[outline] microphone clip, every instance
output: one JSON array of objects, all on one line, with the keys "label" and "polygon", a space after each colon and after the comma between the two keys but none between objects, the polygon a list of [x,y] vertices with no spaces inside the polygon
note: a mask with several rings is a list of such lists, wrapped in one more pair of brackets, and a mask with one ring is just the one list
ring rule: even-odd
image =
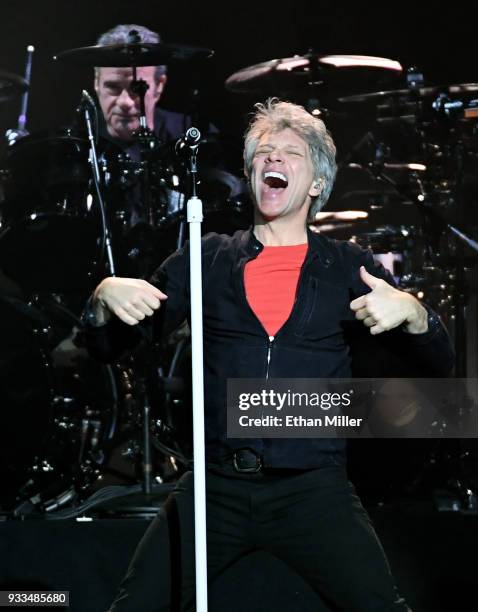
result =
[{"label": "microphone clip", "polygon": [[188,157],[197,155],[197,150],[199,146],[201,138],[201,134],[199,130],[195,127],[190,127],[186,132],[183,137],[178,139],[175,145],[175,151],[176,155],[181,157],[184,156]]}]

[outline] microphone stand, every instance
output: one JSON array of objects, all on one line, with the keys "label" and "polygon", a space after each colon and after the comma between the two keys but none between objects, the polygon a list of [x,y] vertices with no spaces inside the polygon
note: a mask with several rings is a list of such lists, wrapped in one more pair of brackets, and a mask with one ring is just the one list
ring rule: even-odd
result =
[{"label": "microphone stand", "polygon": [[95,137],[91,119],[90,108],[94,108],[94,103],[91,97],[87,91],[83,89],[82,98],[80,105],[83,109],[88,138],[90,145],[90,152],[89,159],[93,174],[93,178],[99,206],[103,231],[103,240],[102,255],[105,250],[107,255],[109,271],[111,276],[116,276],[115,267],[110,234],[107,221],[105,208],[100,186],[101,179],[99,169]]},{"label": "microphone stand", "polygon": [[[149,397],[147,379],[147,373],[150,368],[149,355],[138,357],[136,365],[138,378],[137,383],[139,402],[141,406],[141,438],[142,460],[141,466],[142,490],[147,497],[151,494],[153,486],[152,479],[153,473],[150,424],[151,412],[151,403]],[[90,108],[95,108],[93,100],[87,91],[83,89],[82,100],[79,107],[83,107],[88,136],[90,144],[90,161],[93,171],[94,182],[100,208],[103,230],[103,250],[106,250],[110,275],[115,276],[116,274],[112,246],[105,208],[100,187],[100,177],[94,132],[91,119]]]},{"label": "microphone stand", "polygon": [[200,137],[199,129],[190,128],[189,132],[195,135],[196,144],[185,145],[189,152],[188,159],[188,167],[191,180],[191,195],[187,203],[187,221],[189,225],[190,251],[191,330],[192,352],[193,429],[194,485],[195,538],[196,605],[197,612],[207,612],[208,607],[207,570],[206,505],[206,480],[204,410],[203,349],[202,281],[201,224],[203,220],[203,205],[197,194],[197,155]]}]

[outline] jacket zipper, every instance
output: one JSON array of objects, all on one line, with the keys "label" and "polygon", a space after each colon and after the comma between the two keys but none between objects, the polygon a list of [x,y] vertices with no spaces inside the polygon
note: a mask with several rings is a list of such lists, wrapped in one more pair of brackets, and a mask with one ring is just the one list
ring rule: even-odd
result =
[{"label": "jacket zipper", "polygon": [[[244,288],[244,269],[247,262],[254,258],[251,257],[245,260],[242,264],[240,269],[242,290],[244,300],[252,315],[260,324],[266,334],[266,331],[248,303]],[[292,314],[297,302],[299,290],[301,286],[305,268],[308,265],[309,251],[308,251],[302,267],[300,271],[297,287],[298,290],[295,297],[293,307],[289,317],[282,327],[287,323]],[[272,347],[276,336],[268,336],[266,364],[266,374],[265,379],[269,379],[270,366]]]},{"label": "jacket zipper", "polygon": [[297,285],[297,292],[294,301],[293,307],[289,316],[281,328],[275,336],[268,336],[267,352],[266,365],[266,381],[269,377],[271,356],[273,344],[277,336],[285,325],[292,315],[298,299],[299,291],[301,287],[306,267],[310,264],[311,259],[308,260],[308,252],[307,254],[302,267],[300,271],[299,277]]},{"label": "jacket zipper", "polygon": [[269,377],[269,370],[271,357],[272,345],[274,341],[275,337],[273,336],[269,336],[268,345],[267,355],[266,372],[266,377],[265,375],[266,381]]}]

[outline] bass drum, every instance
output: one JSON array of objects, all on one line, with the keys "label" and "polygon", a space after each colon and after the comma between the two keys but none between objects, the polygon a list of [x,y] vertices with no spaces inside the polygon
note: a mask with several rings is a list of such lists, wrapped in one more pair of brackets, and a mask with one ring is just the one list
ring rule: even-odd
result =
[{"label": "bass drum", "polygon": [[0,207],[0,258],[4,272],[28,292],[60,292],[90,289],[93,282],[91,278],[100,254],[102,239],[101,221],[91,179],[91,169],[88,161],[89,149],[88,142],[67,130],[59,133],[34,134],[21,139],[8,149],[3,171],[3,201]]},{"label": "bass drum", "polygon": [[18,508],[20,512],[49,511],[83,497],[99,477],[117,427],[120,399],[119,382],[121,374],[112,367],[100,365],[89,358],[81,343],[81,322],[53,299],[48,303],[29,304],[12,298],[1,298],[0,303],[0,333],[2,340],[0,348],[0,473],[2,485],[0,493],[0,508],[6,512]]}]

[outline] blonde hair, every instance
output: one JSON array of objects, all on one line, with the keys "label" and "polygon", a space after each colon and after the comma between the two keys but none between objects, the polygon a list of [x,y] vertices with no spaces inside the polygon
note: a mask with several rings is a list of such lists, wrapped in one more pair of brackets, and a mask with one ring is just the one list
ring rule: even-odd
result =
[{"label": "blonde hair", "polygon": [[313,218],[317,212],[323,208],[328,200],[332,190],[337,170],[335,144],[323,121],[307,112],[303,106],[281,101],[276,98],[270,98],[264,103],[256,103],[255,111],[245,134],[244,158],[245,172],[250,177],[254,155],[260,138],[267,132],[278,132],[288,128],[292,130],[308,144],[317,182],[322,182],[322,188],[318,196],[312,198],[309,210],[309,220]]}]

